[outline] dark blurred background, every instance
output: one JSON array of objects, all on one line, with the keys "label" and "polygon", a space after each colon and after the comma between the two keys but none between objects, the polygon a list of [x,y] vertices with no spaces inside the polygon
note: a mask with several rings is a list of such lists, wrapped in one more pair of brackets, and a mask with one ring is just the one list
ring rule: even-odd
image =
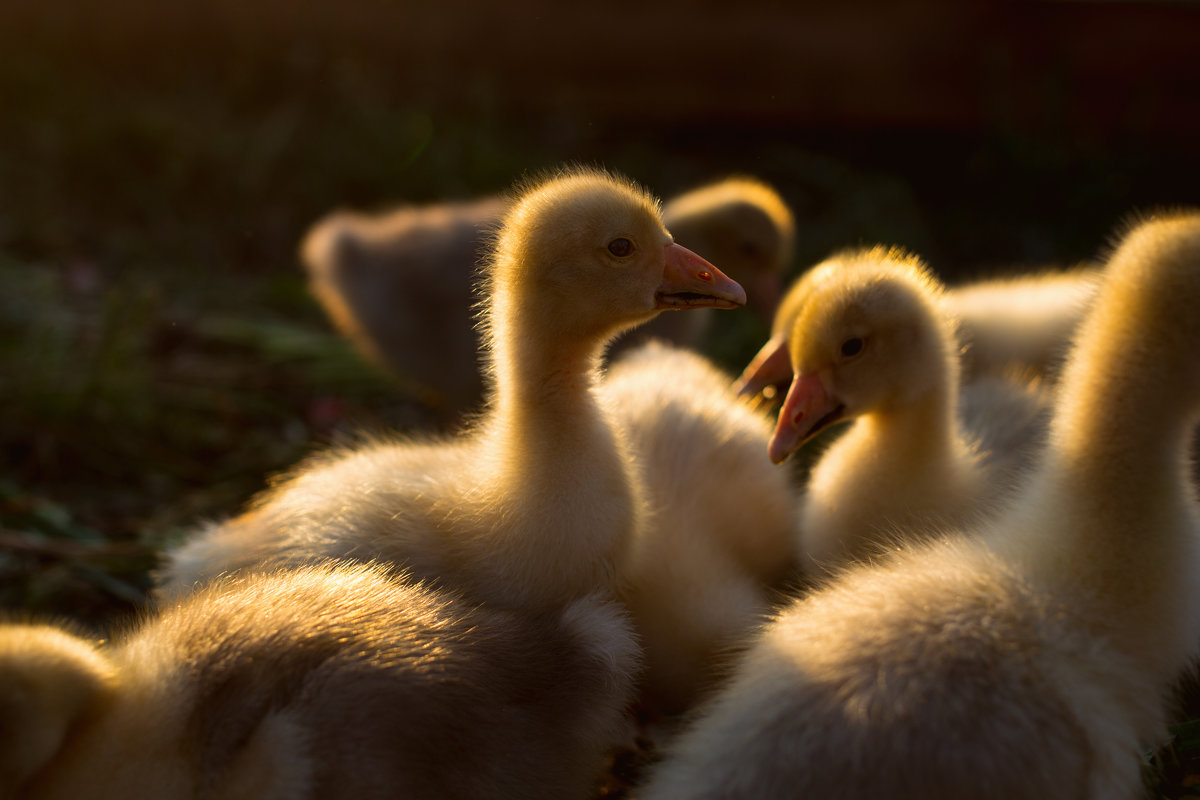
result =
[{"label": "dark blurred background", "polygon": [[[1200,163],[1200,6],[1194,3],[905,0],[894,2],[616,2],[599,3],[342,0],[0,0],[0,605],[104,623],[140,601],[156,549],[200,520],[234,511],[273,474],[348,426],[404,426],[420,422],[402,383],[367,366],[336,336],[307,292],[297,260],[297,242],[312,221],[337,206],[369,209],[500,191],[523,174],[572,160],[623,171],[664,197],[732,172],[755,174],[779,187],[799,218],[796,271],[844,245],[881,241],[909,246],[949,279],[1022,266],[1069,264],[1098,254],[1131,210],[1196,202]],[[760,344],[758,329],[734,331],[714,354],[732,369]]]}]

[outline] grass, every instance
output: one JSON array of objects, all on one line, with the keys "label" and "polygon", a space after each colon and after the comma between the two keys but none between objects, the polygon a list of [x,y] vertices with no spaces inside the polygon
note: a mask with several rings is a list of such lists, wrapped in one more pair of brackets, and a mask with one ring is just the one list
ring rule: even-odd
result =
[{"label": "grass", "polygon": [[[11,614],[66,617],[102,630],[134,613],[144,600],[158,551],[204,519],[232,514],[275,473],[350,427],[417,426],[425,415],[410,385],[367,366],[333,333],[304,287],[294,250],[307,225],[335,206],[373,207],[494,192],[522,174],[569,161],[606,164],[668,194],[730,171],[755,173],[779,186],[799,216],[796,270],[847,244],[881,241],[912,247],[948,277],[1020,263],[1069,262],[1095,255],[1120,218],[1135,207],[1186,201],[1197,186],[1194,153],[1138,142],[1076,148],[1064,135],[1026,136],[1009,131],[813,130],[799,120],[762,124],[721,118],[677,124],[662,115],[643,125],[579,96],[533,100],[477,69],[453,75],[436,47],[448,30],[435,16],[365,0],[350,5],[99,2],[88,0],[59,5],[12,0],[0,18],[0,308],[0,608]],[[1177,728],[1174,746],[1148,758],[1148,780],[1158,798],[1186,798],[1200,775],[1196,721]],[[760,329],[728,320],[712,343],[711,356],[737,370],[760,343]],[[400,48],[392,37],[403,26],[418,29]]]}]

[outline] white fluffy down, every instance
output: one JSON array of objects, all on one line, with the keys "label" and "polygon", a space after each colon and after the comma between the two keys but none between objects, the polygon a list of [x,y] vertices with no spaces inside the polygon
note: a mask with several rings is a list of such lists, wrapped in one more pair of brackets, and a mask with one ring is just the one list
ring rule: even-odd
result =
[{"label": "white fluffy down", "polygon": [[611,369],[601,391],[616,425],[626,434],[650,511],[648,523],[635,534],[623,573],[622,593],[646,648],[645,706],[654,713],[686,710],[715,679],[723,660],[773,608],[773,588],[789,575],[795,564],[796,491],[788,471],[776,468],[765,456],[771,428],[768,420],[737,397],[729,377],[697,353],[652,342],[620,359]]}]

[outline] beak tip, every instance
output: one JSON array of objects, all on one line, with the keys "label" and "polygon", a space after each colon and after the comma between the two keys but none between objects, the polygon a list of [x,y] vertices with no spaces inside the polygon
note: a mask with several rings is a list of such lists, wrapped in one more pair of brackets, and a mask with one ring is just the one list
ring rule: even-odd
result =
[{"label": "beak tip", "polygon": [[737,282],[729,278],[727,286],[721,287],[723,297],[729,304],[730,308],[746,307],[747,303],[747,295],[744,288]]}]

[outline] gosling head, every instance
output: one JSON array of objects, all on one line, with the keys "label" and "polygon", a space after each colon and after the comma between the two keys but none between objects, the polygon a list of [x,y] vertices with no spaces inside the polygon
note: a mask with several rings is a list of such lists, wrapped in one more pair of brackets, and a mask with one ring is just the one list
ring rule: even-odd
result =
[{"label": "gosling head", "polygon": [[19,786],[49,765],[69,736],[87,720],[99,714],[103,705],[119,688],[117,669],[92,644],[67,631],[46,625],[0,624],[0,795],[11,796]]},{"label": "gosling head", "polygon": [[662,222],[658,201],[632,182],[600,171],[577,169],[529,185],[514,202],[498,233],[491,271],[492,289],[519,298],[516,307],[550,326],[560,335],[574,333],[581,337],[609,336],[646,321],[661,311],[705,307],[732,308],[746,304],[743,288],[696,254],[676,244]]},{"label": "gosling head", "polygon": [[843,253],[817,267],[803,282],[804,292],[797,302],[796,315],[786,342],[793,375],[768,452],[772,462],[781,463],[802,444],[835,423],[869,414],[885,413],[924,401],[933,391],[944,391],[947,381],[955,379],[954,341],[951,324],[937,306],[943,288],[916,258],[900,251],[878,247],[866,250]]},{"label": "gosling head", "polygon": [[751,177],[731,177],[688,192],[673,199],[664,206],[663,217],[678,240],[725,268],[747,289],[750,308],[769,322],[775,312],[782,291],[781,273],[790,262],[794,251],[795,224],[792,212],[778,192],[768,184]]}]

